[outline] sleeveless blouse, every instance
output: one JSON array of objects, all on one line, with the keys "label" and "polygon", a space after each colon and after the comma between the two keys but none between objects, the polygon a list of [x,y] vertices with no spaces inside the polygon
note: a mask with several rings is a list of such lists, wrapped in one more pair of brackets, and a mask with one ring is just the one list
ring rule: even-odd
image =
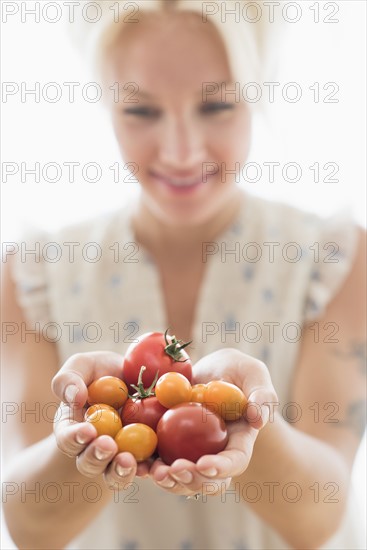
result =
[{"label": "sleeveless blouse", "polygon": [[[234,347],[265,362],[268,367],[278,395],[283,415],[292,399],[290,389],[300,345],[304,323],[313,321],[321,339],[333,336],[331,330],[317,325],[317,320],[342,284],[350,269],[356,251],[357,229],[347,211],[339,212],[327,219],[283,203],[263,199],[245,192],[242,196],[241,211],[230,227],[212,242],[203,244],[204,277],[196,307],[190,352],[193,363],[204,355],[224,347]],[[28,320],[40,329],[46,338],[56,342],[61,365],[71,354],[96,350],[109,350],[124,354],[129,345],[137,336],[150,331],[164,331],[167,327],[160,277],[152,257],[135,239],[131,224],[131,203],[114,212],[55,232],[50,236],[40,231],[26,237],[26,248],[36,250],[35,254],[18,254],[14,268],[18,299]],[[289,546],[240,499],[239,489],[234,480],[232,487],[225,495],[194,500],[170,494],[156,486],[148,479],[137,478],[126,490],[118,492],[102,512],[68,547],[72,549],[188,550],[193,549],[285,549]],[[324,547],[332,550],[364,547],[354,513],[354,501],[352,493],[344,520],[338,532]],[[247,502],[270,488],[259,484],[245,492]]]}]

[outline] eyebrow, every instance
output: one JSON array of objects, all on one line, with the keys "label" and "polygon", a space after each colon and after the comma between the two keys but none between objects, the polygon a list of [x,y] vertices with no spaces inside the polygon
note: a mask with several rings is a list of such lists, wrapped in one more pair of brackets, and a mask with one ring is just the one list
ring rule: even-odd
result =
[{"label": "eyebrow", "polygon": [[[219,91],[221,87],[227,85],[234,84],[234,82],[232,81],[223,81],[217,82],[211,81],[207,81],[202,83],[202,87],[204,84],[212,84],[219,87]],[[155,96],[152,94],[143,90],[138,89],[136,93],[136,95],[138,95],[143,98],[150,99],[155,99]],[[203,91],[203,87],[200,90],[195,93],[195,95],[200,96],[202,96]]]},{"label": "eyebrow", "polygon": [[154,95],[147,93],[149,92],[140,91],[140,89],[139,88],[135,95],[138,95],[144,98],[150,99],[154,99],[155,97]]}]

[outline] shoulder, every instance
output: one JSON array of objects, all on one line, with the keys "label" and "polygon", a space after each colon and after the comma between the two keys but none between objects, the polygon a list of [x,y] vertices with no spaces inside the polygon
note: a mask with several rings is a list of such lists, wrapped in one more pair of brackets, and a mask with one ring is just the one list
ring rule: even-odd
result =
[{"label": "shoulder", "polygon": [[4,277],[10,278],[14,286],[14,292],[21,307],[29,320],[49,320],[50,312],[50,296],[62,296],[62,288],[73,288],[79,280],[85,278],[91,270],[96,271],[103,268],[105,262],[114,255],[113,247],[116,242],[124,239],[127,234],[127,224],[129,209],[129,204],[124,207],[89,218],[77,223],[71,224],[52,231],[45,231],[38,228],[28,228],[14,245],[12,249],[7,252],[7,257],[3,259]]},{"label": "shoulder", "polygon": [[350,211],[346,209],[340,210],[326,217],[310,212],[280,201],[274,201],[251,195],[245,195],[244,222],[243,236],[260,245],[267,272],[271,269],[273,280],[282,290],[283,299],[289,299],[302,302],[302,322],[306,323],[321,317],[325,312],[327,307],[346,307],[348,299],[345,294],[361,287],[361,281],[357,286],[354,280],[363,269],[363,250],[365,246],[365,232],[357,226]]},{"label": "shoulder", "polygon": [[125,206],[90,217],[78,222],[64,226],[48,235],[58,241],[65,239],[94,240],[102,241],[107,236],[115,234],[119,234],[125,230],[128,227],[129,213],[132,207],[128,204]]},{"label": "shoulder", "polygon": [[353,225],[351,213],[347,210],[339,210],[328,216],[322,216],[316,213],[288,203],[284,201],[269,199],[246,192],[243,195],[243,217],[256,225],[257,228],[275,237],[280,236],[290,238],[293,236],[303,238],[311,237],[327,233],[330,235],[337,233],[340,228],[347,225]]},{"label": "shoulder", "polygon": [[[334,282],[341,281],[348,271],[352,260],[356,254],[359,229],[354,220],[351,212],[347,209],[337,211],[326,217],[317,214],[283,202],[270,200],[245,193],[242,215],[242,236],[244,240],[255,241],[266,259],[282,272],[302,273],[303,279],[314,278],[313,284],[322,294],[325,290],[325,281],[336,278]],[[337,289],[335,285],[333,292]]]},{"label": "shoulder", "polygon": [[92,268],[102,267],[108,259],[114,257],[114,248],[123,246],[130,238],[129,214],[131,205],[125,205],[124,207],[88,218],[77,223],[70,224],[48,234],[47,242],[43,241],[43,247],[41,251],[42,259],[45,264],[44,268],[50,276],[59,279],[60,270],[68,277],[74,278],[77,273],[88,271]]}]

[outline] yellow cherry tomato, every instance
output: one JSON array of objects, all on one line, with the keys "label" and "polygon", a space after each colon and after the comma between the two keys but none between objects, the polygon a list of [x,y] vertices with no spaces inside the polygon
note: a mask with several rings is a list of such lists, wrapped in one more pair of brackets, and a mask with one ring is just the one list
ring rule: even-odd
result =
[{"label": "yellow cherry tomato", "polygon": [[192,390],[190,400],[192,402],[204,403],[205,398],[205,394],[207,386],[206,384],[196,384],[192,386]]},{"label": "yellow cherry tomato", "polygon": [[103,410],[110,410],[115,411],[114,407],[101,403],[97,404],[96,404],[89,406],[84,415],[84,419],[86,422],[88,418],[94,413]]},{"label": "yellow cherry tomato", "polygon": [[191,401],[190,400],[192,388],[190,383],[185,376],[176,372],[168,372],[159,378],[155,387],[155,394],[159,402],[166,408],[170,408],[178,404]]},{"label": "yellow cherry tomato", "polygon": [[111,436],[113,439],[122,427],[122,423],[119,415],[117,411],[113,409],[106,409],[102,408],[91,413],[86,419],[86,421],[94,425],[97,431],[98,436],[105,435]]},{"label": "yellow cherry tomato", "polygon": [[239,419],[244,416],[245,410],[247,403],[246,397],[240,388],[233,384],[225,381],[218,380],[209,382],[205,391],[204,404],[211,410],[227,421],[234,421]]},{"label": "yellow cherry tomato", "polygon": [[88,398],[87,400],[90,405],[102,403],[106,404],[118,409],[124,404],[128,397],[128,390],[124,381],[116,377],[110,376],[104,376],[92,382],[88,387]]},{"label": "yellow cherry tomato", "polygon": [[115,437],[119,452],[129,452],[133,454],[137,462],[140,462],[148,459],[154,452],[157,446],[158,441],[157,436],[153,429],[145,424],[138,423],[134,423],[126,426],[119,430]]}]

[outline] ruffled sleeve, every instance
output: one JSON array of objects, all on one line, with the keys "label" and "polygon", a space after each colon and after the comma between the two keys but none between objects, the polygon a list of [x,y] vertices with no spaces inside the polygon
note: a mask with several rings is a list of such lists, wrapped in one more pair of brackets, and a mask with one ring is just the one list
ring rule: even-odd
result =
[{"label": "ruffled sleeve", "polygon": [[306,220],[306,223],[316,224],[313,232],[314,242],[310,244],[307,251],[310,257],[309,283],[306,295],[304,311],[304,319],[307,323],[323,315],[328,304],[338,292],[342,286],[353,264],[356,252],[358,240],[358,227],[348,211],[341,211],[326,219],[315,218]]},{"label": "ruffled sleeve", "polygon": [[16,286],[16,296],[19,304],[23,310],[24,315],[27,321],[34,322],[46,323],[50,321],[50,316],[48,294],[48,284],[47,267],[45,257],[45,253],[49,240],[47,234],[44,232],[33,230],[27,231],[27,235],[17,242],[18,249],[11,263],[12,276]]}]

